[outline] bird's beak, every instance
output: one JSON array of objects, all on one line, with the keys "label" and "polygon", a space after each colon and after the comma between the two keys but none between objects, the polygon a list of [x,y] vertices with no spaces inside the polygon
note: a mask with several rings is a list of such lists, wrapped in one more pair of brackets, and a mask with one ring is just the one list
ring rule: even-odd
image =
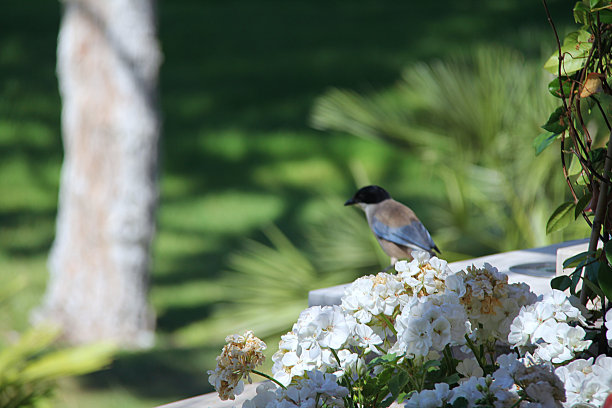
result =
[{"label": "bird's beak", "polygon": [[345,206],[352,205],[356,203],[357,202],[353,199],[355,198],[350,198],[352,199],[347,200],[344,205]]}]

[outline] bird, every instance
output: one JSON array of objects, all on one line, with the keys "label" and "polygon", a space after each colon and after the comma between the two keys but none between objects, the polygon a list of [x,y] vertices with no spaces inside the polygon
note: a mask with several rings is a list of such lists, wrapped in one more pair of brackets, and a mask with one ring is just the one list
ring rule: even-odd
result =
[{"label": "bird", "polygon": [[411,252],[415,250],[427,251],[433,257],[436,252],[441,253],[433,241],[429,232],[411,209],[403,204],[391,198],[390,194],[380,186],[370,185],[361,188],[343,205],[347,206],[357,204],[364,210],[369,226],[383,250],[391,259],[391,267],[400,259],[412,259]]}]

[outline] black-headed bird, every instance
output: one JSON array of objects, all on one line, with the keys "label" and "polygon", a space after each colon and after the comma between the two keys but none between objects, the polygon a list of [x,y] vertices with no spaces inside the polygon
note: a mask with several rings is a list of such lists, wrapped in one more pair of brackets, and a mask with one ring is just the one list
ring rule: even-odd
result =
[{"label": "black-headed bird", "polygon": [[434,251],[441,253],[433,241],[428,231],[410,208],[393,199],[387,191],[377,185],[371,185],[359,189],[352,198],[345,202],[345,206],[357,204],[364,210],[369,225],[384,252],[391,258],[391,265],[395,264],[399,258],[412,259],[411,252],[416,249],[425,251],[435,256]]}]

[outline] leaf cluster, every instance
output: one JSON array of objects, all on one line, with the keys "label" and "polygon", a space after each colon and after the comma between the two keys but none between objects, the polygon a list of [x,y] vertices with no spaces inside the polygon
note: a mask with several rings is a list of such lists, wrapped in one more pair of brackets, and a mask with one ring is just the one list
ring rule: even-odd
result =
[{"label": "leaf cluster", "polygon": [[[452,386],[458,384],[459,376],[455,370],[458,360],[451,357],[450,349],[448,349],[443,360],[428,360],[421,363],[418,359],[414,360],[408,359],[403,355],[387,354],[374,358],[368,364],[368,372],[377,372],[375,376],[365,376],[356,384],[346,384],[352,391],[352,397],[349,401],[356,401],[359,406],[376,407],[384,408],[389,406],[395,401],[401,403],[409,399],[413,393],[427,389],[433,389],[434,385],[440,383],[446,383]],[[460,407],[462,403],[453,406]]]},{"label": "leaf cluster", "polygon": [[[83,346],[58,348],[55,343],[60,334],[57,328],[42,326],[31,328],[19,336],[18,340],[12,342],[6,341],[0,343],[0,407],[7,408],[42,408],[51,406],[51,399],[58,379],[66,377],[89,373],[100,369],[109,364],[115,351],[115,346],[101,343]],[[15,284],[16,280],[8,283],[0,293],[0,305],[5,302],[6,298],[15,294],[14,290],[6,290],[6,288],[18,289],[20,284]]]},{"label": "leaf cluster", "polygon": [[[564,228],[577,218],[582,217],[592,230],[588,250],[566,261],[564,267],[574,267],[574,271],[568,276],[557,277],[551,283],[552,287],[562,290],[569,289],[572,294],[579,295],[584,306],[590,300],[601,305],[601,313],[594,313],[595,318],[604,315],[607,301],[612,301],[612,210],[611,178],[612,162],[612,90],[610,83],[612,76],[612,0],[580,0],[575,5],[573,11],[575,22],[581,25],[579,29],[566,35],[562,43],[548,11],[546,0],[542,0],[557,41],[557,49],[543,67],[556,76],[548,85],[549,92],[559,99],[559,104],[542,127],[545,131],[534,140],[536,154],[540,154],[556,140],[560,141],[561,162],[564,176],[571,193],[572,199],[561,204],[550,217],[546,229],[549,233]],[[599,129],[609,132],[607,138],[597,134]],[[600,351],[607,349],[606,341],[601,340]],[[603,242],[603,248],[598,249],[598,242]],[[578,291],[578,285],[582,283],[582,290]]]}]

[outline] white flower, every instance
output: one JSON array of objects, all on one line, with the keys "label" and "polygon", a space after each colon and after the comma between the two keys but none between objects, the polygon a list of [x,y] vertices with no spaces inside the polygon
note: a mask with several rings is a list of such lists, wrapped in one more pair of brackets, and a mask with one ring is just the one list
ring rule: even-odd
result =
[{"label": "white flower", "polygon": [[493,377],[497,385],[504,388],[510,389],[515,387],[513,376],[513,373],[517,372],[519,366],[523,364],[522,362],[518,360],[515,354],[507,354],[498,356],[496,361],[500,368],[494,372]]},{"label": "white flower", "polygon": [[405,404],[405,408],[437,408],[443,406],[444,402],[447,402],[450,394],[449,385],[445,383],[439,383],[435,385],[433,390],[425,390],[413,394],[409,400]]},{"label": "white flower", "polygon": [[267,381],[259,384],[256,389],[256,396],[251,399],[244,402],[241,408],[266,408],[270,404],[276,402],[276,392],[277,386],[272,382]]},{"label": "white flower", "polygon": [[533,350],[536,359],[560,364],[575,358],[577,353],[588,348],[591,344],[591,340],[584,340],[586,333],[582,328],[569,325],[568,322],[582,322],[584,318],[580,310],[571,304],[570,299],[562,292],[554,290],[551,294],[544,296],[542,300],[531,305],[523,306],[519,313],[510,326],[510,331],[508,335],[508,341],[511,346],[518,347],[520,351]]},{"label": "white flower", "polygon": [[482,369],[476,360],[472,358],[466,358],[458,363],[456,369],[459,374],[466,378],[477,377],[481,377],[485,374]]},{"label": "white flower", "polygon": [[443,317],[439,317],[431,323],[432,335],[432,344],[435,345],[435,349],[440,350],[444,348],[448,344],[451,342],[451,324],[447,319]]},{"label": "white flower", "polygon": [[356,319],[357,322],[366,324],[370,322],[373,316],[384,314],[390,317],[399,305],[401,296],[406,293],[404,286],[398,276],[381,272],[380,274],[365,276],[356,280],[346,289],[342,301],[342,308]]},{"label": "white flower", "polygon": [[482,377],[472,377],[467,380],[463,382],[458,386],[452,389],[450,394],[449,401],[450,403],[454,403],[458,398],[465,398],[468,403],[468,407],[473,407],[476,405],[476,401],[482,398],[483,395],[479,388],[484,389],[486,386],[485,379]]},{"label": "white flower", "polygon": [[544,296],[542,302],[550,303],[554,308],[554,316],[557,321],[562,322],[580,321],[580,322],[585,324],[586,320],[581,311],[577,306],[582,306],[577,298],[573,296],[568,297],[563,291],[553,289],[551,293]]},{"label": "white flower", "polygon": [[524,346],[530,343],[530,339],[533,332],[529,331],[538,326],[534,324],[535,320],[535,316],[527,307],[522,307],[518,315],[511,324],[508,338],[508,342],[511,346],[516,347]]},{"label": "white flower", "polygon": [[550,361],[557,364],[573,359],[576,353],[584,350],[590,346],[591,342],[583,340],[587,333],[580,327],[573,327],[565,323],[551,323],[542,326],[548,326],[548,330],[542,333],[542,340],[549,344],[541,343],[535,352],[535,356],[545,361]]},{"label": "white flower", "polygon": [[429,352],[432,345],[432,327],[428,320],[423,318],[419,319],[413,318],[408,320],[402,328],[401,332],[398,331],[398,336],[397,347],[392,348],[392,352],[403,352],[412,356],[426,356]]},{"label": "white flower", "polygon": [[383,343],[382,338],[370,327],[364,324],[356,324],[353,335],[353,342],[358,346],[366,350],[368,350],[378,354],[381,352],[375,347]]},{"label": "white flower", "polygon": [[463,280],[465,287],[465,292],[461,297],[461,303],[465,308],[472,330],[471,337],[476,341],[485,341],[498,340],[506,343],[509,333],[514,332],[512,321],[519,313],[520,307],[533,302],[536,298],[534,294],[530,292],[528,286],[523,284],[509,284],[507,275],[499,273],[497,269],[485,263],[484,268],[469,267],[465,270],[457,273]]},{"label": "white flower", "polygon": [[435,257],[431,257],[429,253],[422,251],[412,251],[413,260],[409,262],[407,261],[400,261],[395,264],[395,268],[402,281],[407,287],[407,291],[409,295],[428,295],[436,293],[441,293],[446,289],[445,280],[452,272],[445,261]]},{"label": "white flower", "polygon": [[350,324],[345,317],[340,308],[333,308],[328,309],[323,309],[321,313],[317,315],[316,319],[310,325],[316,325],[316,328],[319,333],[317,340],[319,345],[322,347],[327,347],[335,349],[341,348],[347,341],[351,333],[351,329]]},{"label": "white flower", "polygon": [[606,335],[609,347],[612,347],[612,309],[610,309],[606,312],[605,319],[605,326],[607,330]]},{"label": "white flower", "polygon": [[[296,381],[296,383],[289,386],[285,389],[278,388],[276,391],[275,399],[268,402],[265,408],[288,408],[297,407],[314,408],[323,406],[330,407],[344,407],[343,398],[349,394],[348,389],[338,384],[335,375],[321,372],[322,371],[308,371],[303,378]],[[255,407],[260,408],[260,406]]]},{"label": "white flower", "polygon": [[365,361],[359,357],[359,355],[348,350],[340,350],[337,354],[340,361],[339,368],[337,365],[337,361],[334,359],[333,365],[338,368],[334,373],[337,377],[341,377],[346,375],[354,379],[365,373],[366,365]]}]

